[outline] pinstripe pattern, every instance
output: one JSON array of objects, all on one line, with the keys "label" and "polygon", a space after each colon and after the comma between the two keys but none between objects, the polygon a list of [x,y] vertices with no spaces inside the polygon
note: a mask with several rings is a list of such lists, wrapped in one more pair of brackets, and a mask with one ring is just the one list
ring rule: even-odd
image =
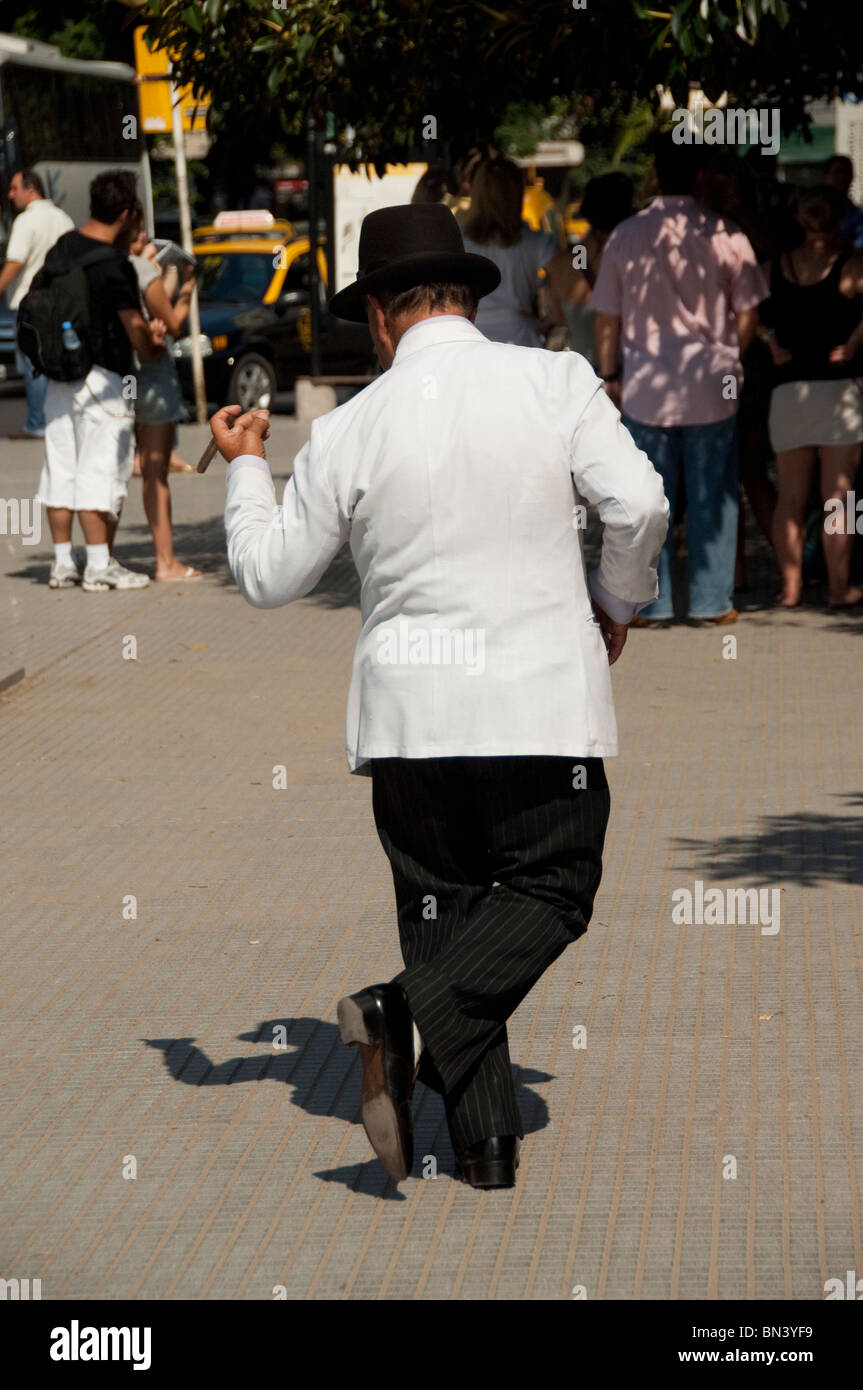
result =
[{"label": "pinstripe pattern", "polygon": [[[401,948],[406,968],[396,979],[404,988],[425,1045],[418,1078],[443,1095],[453,1144],[460,1148],[496,1134],[524,1135],[514,1090],[505,1022],[549,965],[587,929],[601,875],[601,859],[610,801],[602,759],[515,756],[477,758],[375,759],[372,766],[374,819],[393,872]],[[587,768],[587,787],[572,789],[574,761]]]}]

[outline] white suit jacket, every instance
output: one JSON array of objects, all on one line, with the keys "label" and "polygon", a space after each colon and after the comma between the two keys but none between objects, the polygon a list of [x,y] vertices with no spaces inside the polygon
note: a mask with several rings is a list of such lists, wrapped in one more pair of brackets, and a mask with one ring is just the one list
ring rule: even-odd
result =
[{"label": "white suit jacket", "polygon": [[347,754],[350,770],[370,774],[370,758],[509,755],[614,756],[617,734],[606,649],[591,607],[582,543],[583,502],[597,505],[604,528],[601,561],[590,588],[611,617],[624,622],[657,597],[656,563],[667,531],[668,507],[660,477],[630,435],[591,367],[581,355],[490,342],[466,317],[447,315],[422,320],[402,335],[391,368],[350,401],[312,423],[310,439],[297,456],[280,506],[266,461],[241,455],[228,467],[225,521],[230,569],[244,598],[257,607],[277,607],[309,593],[348,539],[361,581],[362,626],[354,656],[347,715]]}]

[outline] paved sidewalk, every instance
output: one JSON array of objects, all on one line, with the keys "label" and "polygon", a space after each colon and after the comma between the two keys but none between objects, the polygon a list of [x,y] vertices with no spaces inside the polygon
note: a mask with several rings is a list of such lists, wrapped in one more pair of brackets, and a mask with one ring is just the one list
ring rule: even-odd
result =
[{"label": "paved sidewalk", "polygon": [[[863,1271],[860,884],[863,877],[863,779],[857,723],[863,665],[863,616],[753,610],[730,630],[635,631],[613,674],[623,755],[607,763],[613,801],[605,873],[590,931],[544,977],[509,1025],[527,1139],[515,1190],[481,1194],[457,1182],[439,1097],[417,1090],[415,1177],[396,1188],[373,1157],[359,1122],[359,1059],[339,1042],[334,1011],[340,995],[400,969],[389,869],[372,825],[369,781],[348,776],[343,750],[345,700],[358,621],[357,587],[349,557],[340,556],[313,595],[286,609],[256,612],[239,597],[227,573],[222,536],[223,464],[203,476],[172,479],[180,556],[207,569],[203,583],[97,595],[46,589],[50,547],[0,535],[3,674],[23,666],[27,677],[0,696],[4,962],[1,1019],[0,1276],[42,1280],[42,1298],[269,1298],[283,1285],[288,1298],[569,1299],[581,1288],[589,1299],[821,1299],[825,1279]],[[778,889],[781,927],[674,924],[672,892],[704,886]],[[3,443],[3,495],[31,496],[40,465],[38,445]],[[149,536],[134,485],[117,546],[124,562],[149,568]],[[293,422],[276,420],[271,458],[284,477],[300,438]],[[196,459],[204,435],[188,426],[181,447]],[[438,1178],[422,1180],[423,1156],[436,1159]],[[722,658],[728,636],[737,638],[736,660]]]}]

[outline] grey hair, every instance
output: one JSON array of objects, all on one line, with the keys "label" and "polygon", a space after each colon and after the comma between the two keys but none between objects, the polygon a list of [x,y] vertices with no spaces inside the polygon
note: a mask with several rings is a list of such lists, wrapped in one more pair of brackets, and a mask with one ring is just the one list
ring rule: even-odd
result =
[{"label": "grey hair", "polygon": [[479,299],[476,289],[472,286],[462,283],[438,282],[415,286],[401,292],[390,289],[381,289],[375,296],[381,304],[388,323],[392,322],[402,315],[425,309],[432,313],[447,308],[468,317],[476,311]]}]

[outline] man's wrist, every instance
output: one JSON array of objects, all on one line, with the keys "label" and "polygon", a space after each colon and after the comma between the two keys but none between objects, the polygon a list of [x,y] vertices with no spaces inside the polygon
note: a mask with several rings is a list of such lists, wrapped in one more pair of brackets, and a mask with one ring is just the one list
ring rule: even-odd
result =
[{"label": "man's wrist", "polygon": [[244,453],[238,455],[228,463],[226,471],[226,480],[242,468],[250,467],[266,473],[271,478],[269,467],[265,457],[256,454]]},{"label": "man's wrist", "polygon": [[628,625],[635,614],[637,606],[614,595],[599,581],[599,568],[589,571],[588,578],[588,588],[591,599],[599,605],[611,620],[622,625]]},{"label": "man's wrist", "polygon": [[615,371],[609,373],[601,372],[600,373],[601,380],[606,383],[611,383],[620,380],[622,376],[622,370],[619,366]]}]

